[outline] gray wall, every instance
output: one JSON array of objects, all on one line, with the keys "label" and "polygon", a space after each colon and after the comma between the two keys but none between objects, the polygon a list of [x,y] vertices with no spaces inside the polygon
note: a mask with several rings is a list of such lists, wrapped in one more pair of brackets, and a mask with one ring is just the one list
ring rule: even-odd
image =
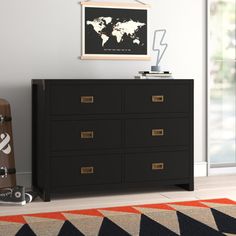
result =
[{"label": "gray wall", "polygon": [[[19,184],[29,185],[31,172],[31,92],[30,87],[32,78],[39,78],[56,79],[65,78],[75,79],[85,78],[89,79],[96,78],[131,78],[140,70],[148,70],[152,64],[155,64],[155,54],[151,53],[152,61],[83,61],[78,59],[81,51],[81,10],[77,0],[1,0],[0,13],[0,97],[7,99],[12,105],[13,122],[16,164],[17,168]],[[148,0],[144,2],[151,4],[150,17],[150,44],[154,29],[167,28],[166,41],[169,45],[161,64],[163,69],[170,69],[176,78],[195,78],[195,162],[202,162],[206,160],[205,153],[205,86],[206,80],[205,69],[205,0]]]}]

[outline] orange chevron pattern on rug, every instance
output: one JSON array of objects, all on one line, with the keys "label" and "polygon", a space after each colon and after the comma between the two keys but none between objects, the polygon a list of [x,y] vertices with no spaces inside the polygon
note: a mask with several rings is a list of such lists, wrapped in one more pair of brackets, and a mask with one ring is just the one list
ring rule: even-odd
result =
[{"label": "orange chevron pattern on rug", "polygon": [[219,199],[201,200],[192,201],[149,204],[125,206],[79,210],[72,210],[57,212],[51,212],[32,214],[28,214],[9,216],[0,216],[0,236],[29,236],[37,235],[52,236],[59,235],[57,236],[71,235],[106,236],[139,235],[143,236],[156,235],[164,236],[168,235],[172,236],[179,235],[187,236],[192,235],[207,236],[216,235],[236,235],[236,201],[224,198]]}]

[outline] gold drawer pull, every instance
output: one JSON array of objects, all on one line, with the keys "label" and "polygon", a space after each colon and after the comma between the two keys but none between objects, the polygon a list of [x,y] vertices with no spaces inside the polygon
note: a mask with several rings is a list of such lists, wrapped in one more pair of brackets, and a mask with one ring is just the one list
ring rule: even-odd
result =
[{"label": "gold drawer pull", "polygon": [[94,172],[94,167],[81,167],[81,174],[93,174]]},{"label": "gold drawer pull", "polygon": [[164,129],[152,129],[152,136],[164,136]]},{"label": "gold drawer pull", "polygon": [[94,137],[94,132],[92,131],[81,131],[81,139],[93,139]]},{"label": "gold drawer pull", "polygon": [[152,163],[152,170],[163,170],[164,168],[164,163]]},{"label": "gold drawer pull", "polygon": [[155,103],[159,103],[164,102],[164,95],[153,95],[152,98],[152,102]]},{"label": "gold drawer pull", "polygon": [[94,103],[94,96],[81,96],[81,103]]}]

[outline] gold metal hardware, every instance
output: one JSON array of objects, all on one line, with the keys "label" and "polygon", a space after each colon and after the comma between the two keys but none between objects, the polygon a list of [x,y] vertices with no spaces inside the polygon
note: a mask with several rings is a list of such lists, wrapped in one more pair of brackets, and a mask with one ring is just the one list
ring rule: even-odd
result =
[{"label": "gold metal hardware", "polygon": [[81,96],[81,103],[94,103],[94,96]]},{"label": "gold metal hardware", "polygon": [[93,174],[94,172],[94,167],[81,167],[81,174]]},{"label": "gold metal hardware", "polygon": [[153,95],[152,98],[152,102],[155,103],[159,103],[164,102],[164,95]]},{"label": "gold metal hardware", "polygon": [[152,163],[152,170],[163,170],[164,168],[164,163]]},{"label": "gold metal hardware", "polygon": [[164,129],[152,129],[152,136],[164,136]]},{"label": "gold metal hardware", "polygon": [[94,132],[92,131],[81,131],[81,139],[93,139],[94,137]]}]

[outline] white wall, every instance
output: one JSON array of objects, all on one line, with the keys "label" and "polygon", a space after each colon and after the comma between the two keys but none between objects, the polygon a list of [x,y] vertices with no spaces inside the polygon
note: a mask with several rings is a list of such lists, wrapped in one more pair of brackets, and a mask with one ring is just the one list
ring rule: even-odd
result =
[{"label": "white wall", "polygon": [[[77,0],[1,0],[0,13],[0,97],[7,99],[12,106],[15,152],[17,170],[20,184],[30,184],[31,163],[31,78],[57,79],[64,78],[85,78],[89,79],[96,78],[132,78],[140,70],[148,70],[155,62],[155,55],[151,53],[153,60],[148,62],[136,61],[82,61],[78,59],[81,49],[81,10]],[[205,85],[206,81],[205,70],[205,0],[146,0],[142,0],[151,5],[150,18],[150,40],[154,29],[167,29],[166,41],[169,45],[161,64],[163,68],[171,70],[176,78],[194,78],[195,84],[195,162],[202,162],[206,160],[205,151]]]}]

